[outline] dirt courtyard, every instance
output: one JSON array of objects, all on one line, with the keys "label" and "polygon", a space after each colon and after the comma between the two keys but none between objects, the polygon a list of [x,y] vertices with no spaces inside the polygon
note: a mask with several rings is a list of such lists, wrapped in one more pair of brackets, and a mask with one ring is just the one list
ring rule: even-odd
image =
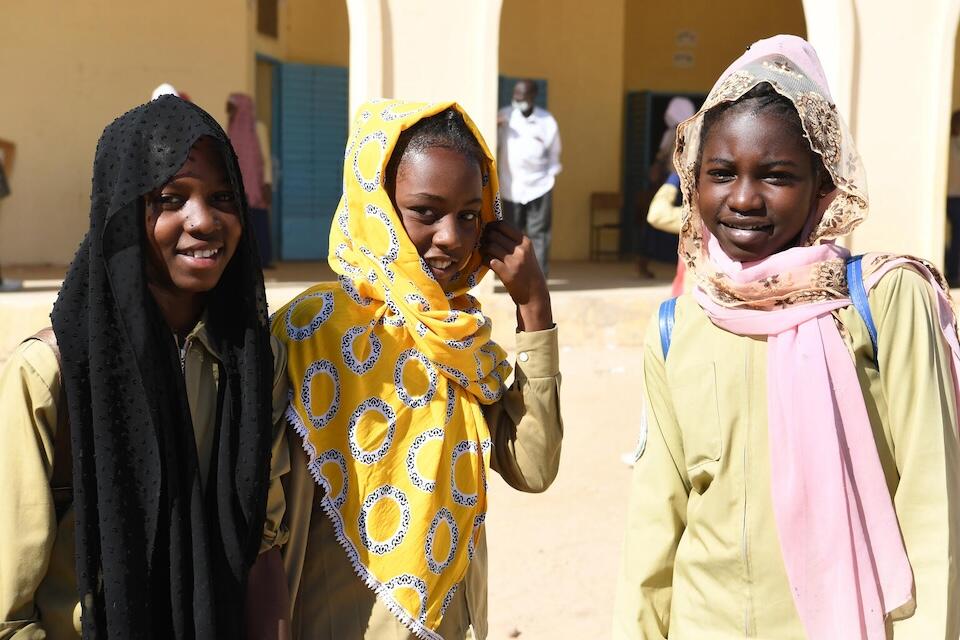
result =
[{"label": "dirt courtyard", "polygon": [[562,386],[561,397],[565,431],[559,476],[544,494],[525,494],[515,491],[492,473],[487,525],[490,561],[489,604],[490,640],[606,638],[610,636],[614,591],[624,529],[630,469],[620,461],[620,454],[631,448],[638,433],[642,348],[637,346],[598,349],[581,346],[563,348],[561,355]]}]

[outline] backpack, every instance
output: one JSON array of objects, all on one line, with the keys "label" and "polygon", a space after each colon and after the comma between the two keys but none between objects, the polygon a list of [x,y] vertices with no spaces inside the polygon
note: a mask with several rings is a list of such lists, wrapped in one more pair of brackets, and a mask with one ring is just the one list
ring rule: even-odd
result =
[{"label": "backpack", "polygon": [[[846,264],[846,273],[851,301],[867,328],[873,348],[874,358],[876,358],[878,351],[878,334],[868,302],[868,296],[863,282],[862,263],[862,255],[848,257]],[[666,359],[671,343],[673,330],[675,322],[675,314],[677,298],[675,297],[661,303],[658,313],[660,339],[664,360]]]}]

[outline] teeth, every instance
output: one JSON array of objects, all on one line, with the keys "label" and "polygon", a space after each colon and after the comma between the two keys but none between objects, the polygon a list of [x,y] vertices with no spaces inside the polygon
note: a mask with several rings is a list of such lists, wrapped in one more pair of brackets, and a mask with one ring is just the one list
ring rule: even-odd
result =
[{"label": "teeth", "polygon": [[206,249],[204,250],[188,251],[184,253],[190,257],[201,258],[209,258],[214,256],[218,253],[219,249]]},{"label": "teeth", "polygon": [[452,265],[454,261],[448,260],[438,260],[434,259],[434,260],[429,261],[430,266],[439,269],[445,269]]}]

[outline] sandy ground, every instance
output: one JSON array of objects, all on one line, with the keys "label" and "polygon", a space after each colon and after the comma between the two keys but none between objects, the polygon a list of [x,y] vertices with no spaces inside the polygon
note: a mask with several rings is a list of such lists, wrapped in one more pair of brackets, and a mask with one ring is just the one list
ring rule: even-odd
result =
[{"label": "sandy ground", "polygon": [[633,446],[638,430],[642,348],[634,346],[603,350],[582,346],[562,349],[561,360],[563,378],[561,399],[565,430],[560,470],[556,481],[544,494],[523,494],[512,489],[497,477],[492,483],[487,522],[490,561],[489,606],[490,640],[524,637],[531,639],[576,639],[609,637],[617,570],[621,552],[630,469],[619,460],[620,454]]}]

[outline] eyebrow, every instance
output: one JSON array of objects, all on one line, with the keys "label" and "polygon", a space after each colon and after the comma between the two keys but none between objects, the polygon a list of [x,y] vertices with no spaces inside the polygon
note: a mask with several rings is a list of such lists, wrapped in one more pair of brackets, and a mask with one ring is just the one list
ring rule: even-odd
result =
[{"label": "eyebrow", "polygon": [[[446,201],[443,197],[438,195],[425,192],[416,193],[410,195],[413,197],[418,197],[433,201],[440,202]],[[477,203],[482,203],[482,197],[477,197],[465,203],[469,205]]]},{"label": "eyebrow", "polygon": [[[768,168],[777,166],[792,167],[798,167],[799,165],[792,160],[784,159],[775,159],[773,160],[767,160],[760,163],[763,168]],[[735,164],[733,159],[721,157],[711,157],[706,160],[707,163],[730,164]]]}]

